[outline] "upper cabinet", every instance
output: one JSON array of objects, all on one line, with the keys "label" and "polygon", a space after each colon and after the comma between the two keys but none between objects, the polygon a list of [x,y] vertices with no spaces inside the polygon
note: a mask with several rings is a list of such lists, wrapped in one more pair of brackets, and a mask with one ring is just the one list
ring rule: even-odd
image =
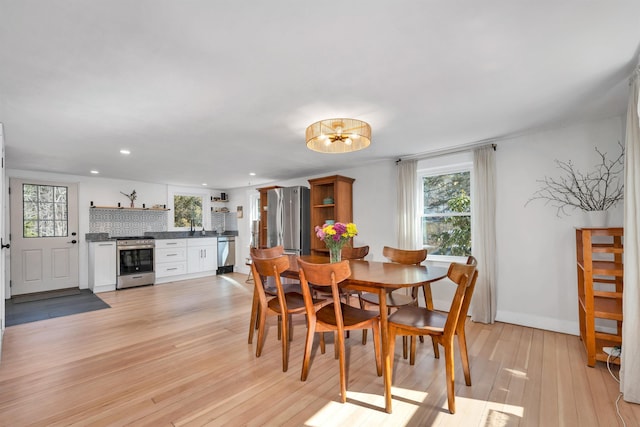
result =
[{"label": "upper cabinet", "polygon": [[326,254],[327,250],[325,244],[315,236],[315,226],[322,226],[328,220],[345,223],[353,222],[353,212],[352,191],[353,183],[356,179],[338,175],[309,179],[310,189],[311,219],[311,248],[312,254]]}]

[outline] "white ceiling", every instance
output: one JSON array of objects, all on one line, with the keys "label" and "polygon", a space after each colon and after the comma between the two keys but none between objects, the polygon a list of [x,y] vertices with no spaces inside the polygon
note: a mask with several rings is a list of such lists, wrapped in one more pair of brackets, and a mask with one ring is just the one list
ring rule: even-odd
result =
[{"label": "white ceiling", "polygon": [[[640,43],[640,1],[437,1],[327,0],[323,1],[115,0],[0,0],[0,122],[4,123],[7,167],[88,176],[91,169],[100,170],[100,176],[178,185],[199,186],[205,182],[213,188],[226,189],[334,171],[351,165],[388,159],[585,120],[621,114],[626,108],[627,80],[637,61]],[[351,117],[367,121],[372,127],[372,145],[364,151],[341,155],[320,154],[306,149],[303,136],[306,126],[322,118]],[[133,154],[123,157],[119,149],[128,148]]]}]

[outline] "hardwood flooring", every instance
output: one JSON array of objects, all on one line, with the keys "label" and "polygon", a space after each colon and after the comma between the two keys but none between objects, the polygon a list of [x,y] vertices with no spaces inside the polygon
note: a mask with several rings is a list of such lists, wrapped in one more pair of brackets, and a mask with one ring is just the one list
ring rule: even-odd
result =
[{"label": "hardwood flooring", "polygon": [[[326,355],[320,354],[317,337],[308,380],[299,381],[305,332],[304,316],[294,316],[294,332],[288,372],[283,373],[275,319],[270,319],[262,357],[255,358],[255,345],[246,344],[253,284],[244,284],[245,275],[233,274],[99,294],[112,308],[9,327],[5,331],[0,372],[0,426],[123,425],[175,426],[270,425],[299,426],[619,426],[615,404],[620,389],[601,362],[594,368],[586,367],[586,355],[578,337],[506,324],[485,325],[468,322],[467,330],[473,386],[465,386],[460,363],[456,357],[456,415],[447,412],[443,359],[434,359],[429,339],[418,347],[415,366],[410,366],[397,352],[393,388],[393,414],[385,414],[382,378],[376,375],[372,342],[363,347],[359,331],[346,340],[348,359],[347,404],[339,403],[338,367],[329,335]],[[640,425],[640,406],[620,401],[619,406],[627,426]]]}]

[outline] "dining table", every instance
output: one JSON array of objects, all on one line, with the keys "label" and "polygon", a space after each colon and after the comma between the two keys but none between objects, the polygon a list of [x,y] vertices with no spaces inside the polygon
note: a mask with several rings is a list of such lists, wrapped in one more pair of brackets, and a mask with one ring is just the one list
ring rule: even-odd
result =
[{"label": "dining table", "polygon": [[[385,410],[388,414],[392,412],[391,378],[392,368],[389,350],[388,311],[386,299],[389,292],[397,289],[421,286],[429,286],[432,282],[443,279],[447,276],[448,269],[440,266],[411,265],[387,262],[360,260],[348,260],[352,274],[345,280],[339,284],[339,288],[375,293],[379,296],[379,303],[381,334],[381,347],[382,351]],[[289,267],[282,276],[298,279],[299,275],[299,270],[297,262],[298,256],[289,254]],[[317,263],[329,263],[329,257],[318,255],[304,255],[298,257],[306,262]],[[427,301],[427,306],[432,306],[431,301]]]}]

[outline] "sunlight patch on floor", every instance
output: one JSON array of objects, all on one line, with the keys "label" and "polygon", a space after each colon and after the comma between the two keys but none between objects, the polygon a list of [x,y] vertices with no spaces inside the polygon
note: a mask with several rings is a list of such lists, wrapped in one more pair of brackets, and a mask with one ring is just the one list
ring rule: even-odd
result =
[{"label": "sunlight patch on floor", "polygon": [[[310,427],[342,426],[347,425],[355,426],[364,425],[381,425],[390,421],[394,425],[403,425],[410,421],[427,396],[427,392],[393,387],[393,414],[384,413],[384,395],[347,391],[347,402],[343,404],[338,402],[330,402],[306,421],[304,425]],[[357,419],[353,419],[354,407],[370,407],[366,417],[361,416]]]}]

